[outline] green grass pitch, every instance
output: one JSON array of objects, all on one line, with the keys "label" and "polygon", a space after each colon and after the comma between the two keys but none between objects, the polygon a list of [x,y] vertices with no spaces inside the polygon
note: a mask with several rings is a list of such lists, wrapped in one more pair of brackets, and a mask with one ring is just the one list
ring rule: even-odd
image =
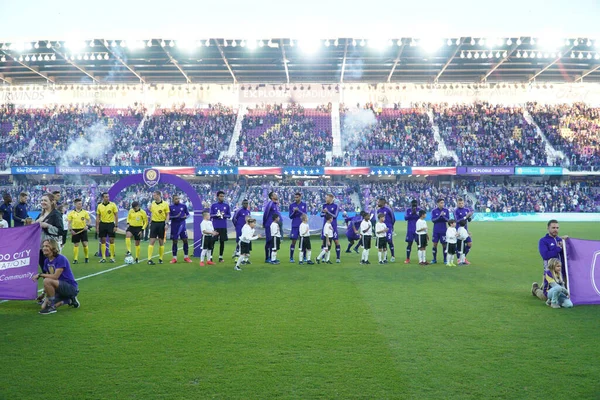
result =
[{"label": "green grass pitch", "polygon": [[[153,266],[143,262],[80,281],[81,309],[62,308],[55,314],[42,317],[33,301],[0,303],[0,399],[203,399],[281,399],[527,399],[545,397],[560,399],[600,399],[600,306],[585,306],[553,311],[530,293],[531,282],[543,275],[536,242],[545,232],[545,223],[472,223],[473,249],[469,256],[471,266],[450,268],[440,264],[420,268],[414,245],[411,265],[403,265],[405,224],[397,225],[395,264],[377,265],[375,250],[371,250],[371,266],[358,265],[359,255],[342,253],[342,264],[303,266],[289,263],[289,240],[284,241],[280,253],[281,265],[264,265],[263,243],[256,243],[251,265],[236,273],[231,258],[233,240],[226,247],[226,263],[208,267],[180,262]],[[600,232],[597,223],[561,223],[561,234],[599,240]],[[76,278],[116,266],[98,263],[94,256],[91,263],[74,265]],[[117,240],[118,265],[123,264],[124,239]],[[63,253],[72,258],[70,244]],[[141,256],[146,259],[146,243]]]}]

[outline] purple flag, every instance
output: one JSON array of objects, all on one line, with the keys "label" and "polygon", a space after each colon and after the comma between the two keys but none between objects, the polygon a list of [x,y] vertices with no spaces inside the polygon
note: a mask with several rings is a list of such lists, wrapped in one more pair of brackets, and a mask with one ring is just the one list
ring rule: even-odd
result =
[{"label": "purple flag", "polygon": [[596,304],[600,304],[600,241],[577,239],[570,238],[566,240],[566,268],[568,279],[568,288],[571,300],[574,305]]},{"label": "purple flag", "polygon": [[39,224],[35,224],[26,226],[14,228],[0,229],[0,299],[9,300],[27,300],[36,298],[38,285],[37,282],[31,280],[31,277],[37,273],[38,265],[41,234],[41,228]]}]

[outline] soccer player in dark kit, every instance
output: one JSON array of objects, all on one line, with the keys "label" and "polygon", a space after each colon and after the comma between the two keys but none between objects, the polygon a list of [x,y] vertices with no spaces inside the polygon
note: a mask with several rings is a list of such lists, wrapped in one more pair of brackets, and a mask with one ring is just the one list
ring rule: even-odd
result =
[{"label": "soccer player in dark kit", "polygon": [[[457,198],[457,207],[454,212],[454,217],[458,225],[463,219],[465,222],[465,228],[468,232],[468,223],[472,221],[473,214],[474,212],[468,208],[465,207],[464,198]],[[472,240],[470,234],[465,243],[465,247],[464,252],[465,256],[468,254],[472,245]],[[465,264],[469,265],[470,263],[465,257]]]},{"label": "soccer player in dark kit", "polygon": [[265,206],[263,216],[263,226],[265,230],[265,262],[270,264],[271,260],[271,250],[273,246],[271,233],[270,228],[274,215],[280,215],[278,205],[279,200],[277,194],[273,192],[268,193],[269,200]]},{"label": "soccer player in dark kit", "polygon": [[231,218],[231,212],[229,204],[225,203],[225,193],[222,191],[217,191],[217,201],[211,205],[210,212],[211,220],[212,220],[215,231],[219,233],[218,238],[220,243],[219,254],[219,262],[224,262],[223,254],[224,252],[225,243],[228,239],[227,228],[227,220]]},{"label": "soccer player in dark kit", "polygon": [[291,230],[290,237],[291,241],[290,250],[290,262],[294,263],[294,255],[296,242],[299,237],[299,228],[301,223],[302,223],[301,219],[302,215],[307,213],[307,207],[306,203],[302,202],[302,193],[296,192],[294,198],[295,201],[289,206],[289,217],[291,220]]},{"label": "soccer player in dark kit", "polygon": [[407,244],[406,251],[406,260],[404,261],[405,265],[410,263],[410,259],[412,248],[413,241],[417,243],[418,235],[416,232],[416,225],[419,218],[419,214],[420,208],[418,208],[418,201],[413,199],[411,202],[411,207],[406,209],[404,218],[407,223],[407,232],[405,240]]},{"label": "soccer player in dark kit", "polygon": [[444,250],[446,247],[446,240],[445,236],[447,228],[447,224],[450,218],[450,214],[448,209],[444,207],[445,203],[444,199],[439,198],[436,202],[438,207],[433,210],[431,216],[432,222],[434,223],[432,243],[433,243],[432,250],[433,259],[430,264],[437,264],[437,246],[439,241],[443,242],[442,243],[442,248],[443,254],[444,264],[446,264],[446,254]]},{"label": "soccer player in dark kit", "polygon": [[[323,226],[325,225],[327,218],[326,218],[329,214],[332,218],[331,224],[333,229],[333,238],[332,238],[335,243],[336,257],[336,263],[340,263],[341,250],[337,226],[337,219],[339,212],[339,206],[334,203],[334,196],[332,193],[328,193],[325,198],[326,202],[322,207],[321,217],[323,217]],[[324,237],[322,234],[322,240]]]},{"label": "soccer player in dark kit", "polygon": [[170,211],[171,233],[171,240],[173,241],[172,250],[173,257],[170,263],[173,264],[177,262],[178,244],[178,240],[181,239],[183,243],[184,260],[187,264],[193,262],[189,257],[188,233],[187,232],[186,221],[190,214],[186,205],[182,203],[179,195],[175,194],[172,199],[173,203],[169,207]]},{"label": "soccer player in dark kit", "polygon": [[389,247],[391,253],[391,257],[390,261],[393,262],[395,261],[395,250],[393,242],[393,238],[394,226],[396,221],[393,209],[387,204],[387,200],[383,197],[380,197],[378,200],[376,215],[384,214],[385,218],[384,223],[388,229],[386,233],[386,240]]}]

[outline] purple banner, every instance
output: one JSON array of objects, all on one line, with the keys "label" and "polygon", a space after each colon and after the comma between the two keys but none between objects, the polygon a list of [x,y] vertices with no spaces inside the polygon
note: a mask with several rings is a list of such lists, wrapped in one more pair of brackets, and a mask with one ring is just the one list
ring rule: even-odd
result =
[{"label": "purple banner", "polygon": [[72,174],[77,174],[75,175],[84,174],[102,174],[102,168],[94,166],[75,166],[73,167],[56,167],[56,173],[65,175]]},{"label": "purple banner", "polygon": [[596,304],[600,304],[600,241],[596,241],[570,238],[566,240],[566,265],[570,298],[574,305]]},{"label": "purple banner", "polygon": [[111,174],[111,170],[110,167],[103,167],[105,166],[101,167],[101,172],[103,175],[107,175]]},{"label": "purple banner", "polygon": [[514,167],[505,166],[493,167],[466,167],[457,167],[457,174],[462,175],[514,175]]},{"label": "purple banner", "polygon": [[0,240],[0,299],[7,300],[25,300],[36,299],[38,283],[31,280],[31,277],[37,273],[38,265],[41,234],[41,228],[39,224],[27,225],[29,226],[1,229],[2,240]]}]

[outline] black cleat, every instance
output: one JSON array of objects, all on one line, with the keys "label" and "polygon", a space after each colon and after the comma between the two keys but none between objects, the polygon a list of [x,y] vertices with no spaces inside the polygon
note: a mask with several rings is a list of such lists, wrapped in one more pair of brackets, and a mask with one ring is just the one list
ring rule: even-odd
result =
[{"label": "black cleat", "polygon": [[147,264],[150,265],[155,265],[155,262],[152,260],[148,260]]},{"label": "black cleat", "polygon": [[73,260],[73,264],[77,264],[78,262],[78,260]]},{"label": "black cleat", "polygon": [[104,258],[100,260],[99,263],[106,263],[106,258],[105,260]]},{"label": "black cleat", "polygon": [[159,259],[158,262],[158,264],[163,264],[163,260],[161,259]]},{"label": "black cleat", "polygon": [[39,310],[39,314],[46,315],[54,313],[56,313],[57,310],[56,309],[54,306],[49,305],[43,309],[40,312]]},{"label": "black cleat", "polygon": [[85,259],[84,263],[88,264],[89,262],[89,258],[85,258]]},{"label": "black cleat", "polygon": [[139,264],[139,260],[137,257],[135,260],[136,265],[138,262]]},{"label": "black cleat", "polygon": [[74,308],[79,308],[81,304],[80,303],[77,298],[77,296],[70,298],[71,302],[70,306],[72,306]]}]

